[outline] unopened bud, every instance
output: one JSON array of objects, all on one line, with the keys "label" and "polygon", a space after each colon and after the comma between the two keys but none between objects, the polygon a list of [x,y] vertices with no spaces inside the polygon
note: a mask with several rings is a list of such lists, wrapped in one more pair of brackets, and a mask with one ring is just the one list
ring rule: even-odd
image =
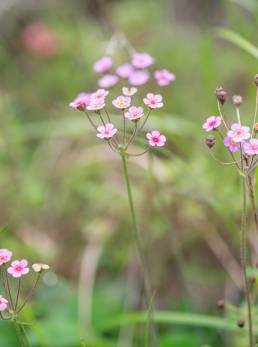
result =
[{"label": "unopened bud", "polygon": [[226,101],[227,94],[224,88],[222,87],[218,87],[217,89],[216,87],[215,94],[216,96],[218,101],[220,102],[222,106],[223,106],[223,105]]},{"label": "unopened bud", "polygon": [[217,308],[221,310],[223,310],[225,308],[225,304],[224,300],[218,300],[217,303]]},{"label": "unopened bud", "polygon": [[209,137],[208,135],[205,141],[206,145],[210,148],[211,148],[215,145],[216,141],[216,139],[213,135],[209,135]]},{"label": "unopened bud", "polygon": [[232,99],[233,100],[233,104],[237,107],[241,107],[239,106],[241,105],[243,100],[241,96],[237,95],[234,95]]},{"label": "unopened bud", "polygon": [[254,81],[257,87],[258,87],[258,75],[257,73],[254,77]]},{"label": "unopened bud", "polygon": [[238,320],[237,324],[239,328],[243,328],[245,325],[245,321],[243,320]]}]

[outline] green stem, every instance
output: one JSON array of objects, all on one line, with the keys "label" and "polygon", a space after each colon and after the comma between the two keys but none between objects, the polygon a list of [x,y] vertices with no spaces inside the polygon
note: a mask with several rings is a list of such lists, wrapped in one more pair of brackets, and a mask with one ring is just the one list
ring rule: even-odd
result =
[{"label": "green stem", "polygon": [[252,176],[250,175],[247,176],[248,180],[248,186],[251,202],[252,209],[255,223],[256,231],[258,235],[258,216],[256,203],[255,196],[255,189],[254,185],[252,181]]},{"label": "green stem", "polygon": [[21,345],[21,347],[29,347],[29,346],[26,335],[24,333],[18,323],[15,320],[13,321],[17,336]]},{"label": "green stem", "polygon": [[132,221],[133,230],[133,234],[136,245],[142,273],[143,275],[144,285],[146,300],[146,307],[151,309],[150,310],[151,321],[153,328],[152,330],[153,334],[153,345],[156,347],[158,346],[157,338],[154,325],[153,324],[153,309],[151,304],[152,298],[152,293],[150,284],[148,271],[144,255],[144,249],[143,245],[137,222],[135,210],[133,200],[132,191],[129,177],[127,161],[127,154],[123,152],[120,152],[123,165],[123,171],[126,185],[130,210]]}]

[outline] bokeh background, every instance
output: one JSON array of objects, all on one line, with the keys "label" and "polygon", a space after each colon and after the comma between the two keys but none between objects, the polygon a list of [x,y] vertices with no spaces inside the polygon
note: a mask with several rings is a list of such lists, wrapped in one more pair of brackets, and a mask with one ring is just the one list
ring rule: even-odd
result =
[{"label": "bokeh background", "polygon": [[[117,32],[123,32],[136,51],[146,51],[156,58],[157,66],[173,71],[178,78],[171,86],[161,91],[165,101],[165,107],[153,116],[149,126],[154,125],[167,135],[168,141],[166,150],[130,160],[130,170],[137,207],[137,213],[145,243],[152,285],[155,290],[155,305],[158,310],[170,312],[169,318],[158,325],[161,347],[242,346],[246,335],[235,326],[238,319],[245,319],[241,290],[240,260],[238,255],[240,210],[239,179],[234,168],[221,166],[210,157],[204,143],[205,135],[200,127],[206,117],[217,112],[214,89],[222,84],[227,90],[230,98],[233,94],[243,95],[242,116],[246,124],[252,120],[256,92],[253,77],[258,71],[257,25],[258,19],[258,5],[256,0],[121,0],[117,1],[55,0],[0,0],[0,202],[1,247],[11,248],[18,258],[26,257],[35,261],[39,259],[51,265],[51,271],[44,276],[42,287],[24,313],[24,320],[31,323],[30,336],[32,346],[53,347],[76,347],[82,345],[96,347],[117,347],[143,346],[142,333],[144,326],[142,322],[120,325],[121,319],[130,320],[128,312],[136,311],[142,307],[142,282],[131,234],[128,206],[119,158],[109,151],[95,136],[82,114],[69,108],[68,103],[81,91],[92,91],[96,89],[96,76],[92,70],[93,63],[105,53]],[[224,315],[229,316],[235,329],[228,331],[218,326],[223,314],[216,309],[216,301],[224,298],[241,309],[230,308]],[[0,346],[18,347],[12,325],[0,322]],[[218,144],[215,152],[223,161],[229,158]],[[219,318],[207,327],[207,320],[201,319],[203,314]],[[224,110],[233,120],[234,110],[229,101]],[[175,312],[183,313],[180,321]]]}]

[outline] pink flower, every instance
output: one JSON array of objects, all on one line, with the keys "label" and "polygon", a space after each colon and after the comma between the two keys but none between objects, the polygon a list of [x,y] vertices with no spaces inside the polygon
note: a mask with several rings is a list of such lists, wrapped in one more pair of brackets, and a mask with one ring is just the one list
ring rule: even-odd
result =
[{"label": "pink flower", "polygon": [[113,104],[116,108],[121,109],[125,109],[129,107],[131,103],[131,98],[129,97],[123,96],[119,96],[111,102],[113,103]]},{"label": "pink flower", "polygon": [[111,138],[116,134],[117,130],[112,123],[109,123],[104,126],[99,126],[97,129],[99,133],[96,136],[103,139],[104,138]]},{"label": "pink flower", "polygon": [[139,119],[140,118],[144,115],[143,110],[143,108],[141,107],[137,107],[133,106],[129,108],[128,112],[126,112],[124,116],[130,120],[134,121]]},{"label": "pink flower", "polygon": [[133,66],[130,64],[125,64],[118,66],[116,70],[116,73],[119,77],[124,78],[128,78],[134,70]]},{"label": "pink flower", "polygon": [[254,139],[254,138],[250,140],[249,143],[244,143],[243,148],[244,146],[244,150],[246,154],[251,156],[253,155],[257,155],[258,153],[258,139]]},{"label": "pink flower", "polygon": [[41,263],[36,263],[32,265],[33,270],[36,272],[42,272],[44,270],[48,270],[50,268],[49,265]]},{"label": "pink flower", "polygon": [[240,145],[240,143],[236,143],[233,139],[227,136],[227,138],[226,136],[223,142],[226,147],[228,147],[229,150],[234,153],[235,152],[239,149]]},{"label": "pink flower", "polygon": [[12,252],[7,249],[0,249],[0,266],[10,261],[12,256]]},{"label": "pink flower", "polygon": [[227,136],[231,138],[236,142],[238,143],[242,142],[250,137],[250,128],[246,126],[243,126],[238,123],[233,123],[235,124],[232,124],[231,128],[232,129],[227,132]]},{"label": "pink flower", "polygon": [[90,103],[87,107],[87,110],[96,111],[104,108],[105,106],[105,100],[103,99],[92,99],[91,98]]},{"label": "pink flower", "polygon": [[123,86],[122,91],[125,96],[130,96],[130,97],[136,94],[138,90],[136,87],[131,87],[130,89],[126,87],[124,87]]},{"label": "pink flower", "polygon": [[112,58],[108,56],[105,56],[103,57],[97,61],[95,63],[93,67],[94,71],[98,73],[103,73],[110,69],[112,66]]},{"label": "pink flower", "polygon": [[82,110],[89,105],[90,101],[91,94],[89,93],[81,93],[71,102],[70,102],[69,106],[75,109]]},{"label": "pink flower", "polygon": [[18,260],[16,260],[11,263],[11,267],[8,268],[7,271],[10,274],[15,278],[18,278],[29,273],[28,262],[26,259],[24,259],[20,261]]},{"label": "pink flower", "polygon": [[132,59],[132,65],[137,68],[143,69],[148,67],[154,63],[154,59],[147,53],[134,53]]},{"label": "pink flower", "polygon": [[166,141],[166,137],[163,135],[161,135],[159,131],[155,130],[151,132],[146,134],[146,138],[147,138],[150,145],[152,146],[156,146],[160,147],[164,146],[164,145]]},{"label": "pink flower", "polygon": [[96,92],[90,95],[90,101],[94,100],[98,100],[105,99],[105,98],[109,93],[110,92],[104,89],[98,89]]},{"label": "pink flower", "polygon": [[118,81],[118,77],[115,75],[108,74],[106,75],[105,75],[101,78],[98,80],[98,85],[102,88],[109,88],[115,85]]},{"label": "pink flower", "polygon": [[170,84],[170,82],[175,80],[176,78],[175,74],[172,73],[165,69],[161,70],[158,70],[154,72],[154,77],[156,80],[158,84],[158,85],[162,86],[166,86]]},{"label": "pink flower", "polygon": [[208,132],[220,126],[221,124],[221,116],[210,116],[203,125],[202,128],[206,130]]},{"label": "pink flower", "polygon": [[0,297],[0,312],[2,312],[6,310],[7,309],[8,301],[9,300],[6,300],[1,294]]},{"label": "pink flower", "polygon": [[146,98],[143,99],[144,102],[149,108],[154,109],[163,107],[163,103],[162,100],[163,100],[162,96],[158,94],[156,95],[152,93],[148,93],[146,97]]},{"label": "pink flower", "polygon": [[141,71],[137,70],[139,71],[135,71],[129,76],[128,80],[129,84],[136,86],[142,85],[148,82],[149,78],[149,73],[146,71]]}]

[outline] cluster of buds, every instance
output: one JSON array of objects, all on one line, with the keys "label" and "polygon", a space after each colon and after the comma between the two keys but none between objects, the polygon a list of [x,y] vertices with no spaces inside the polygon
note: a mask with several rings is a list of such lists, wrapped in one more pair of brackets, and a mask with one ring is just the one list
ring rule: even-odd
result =
[{"label": "cluster of buds", "polygon": [[[4,291],[4,295],[0,295],[0,319],[5,320],[16,320],[19,314],[28,302],[34,293],[40,278],[42,272],[49,269],[49,267],[47,264],[37,263],[33,264],[30,269],[28,260],[24,259],[20,260],[12,260],[12,252],[7,249],[0,249],[0,269],[2,277],[2,286]],[[21,283],[22,277],[28,274],[31,269],[37,274],[33,287],[29,293],[21,303]],[[15,283],[10,281],[11,277],[12,278],[18,281],[18,285],[15,287]]]}]

